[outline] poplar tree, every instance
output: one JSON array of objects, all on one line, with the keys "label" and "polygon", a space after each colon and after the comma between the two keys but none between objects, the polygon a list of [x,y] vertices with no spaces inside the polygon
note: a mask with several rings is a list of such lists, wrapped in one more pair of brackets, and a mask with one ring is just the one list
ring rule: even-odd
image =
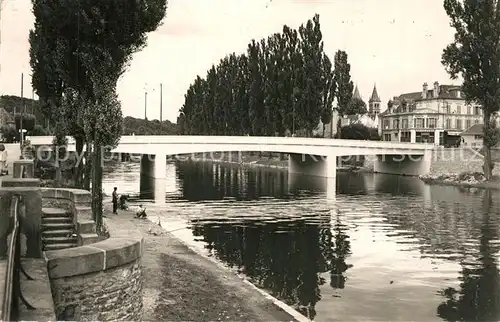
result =
[{"label": "poplar tree", "polygon": [[353,94],[353,90],[354,86],[350,74],[350,65],[348,62],[348,54],[344,51],[340,50],[336,52],[334,59],[334,80],[336,85],[336,89],[337,107],[336,109],[338,117],[337,124],[337,137],[341,139],[341,121],[344,116],[348,115],[349,107]]},{"label": "poplar tree", "polygon": [[[78,140],[77,145],[80,154],[85,142],[92,146],[94,153],[92,164],[94,171],[92,192],[93,198],[92,209],[96,224],[100,228],[102,221],[102,172],[101,163],[103,147],[116,145],[120,135],[122,118],[120,105],[116,95],[116,84],[120,76],[124,73],[133,54],[145,46],[147,33],[153,31],[158,27],[166,12],[166,0],[112,0],[108,1],[92,0],[66,0],[56,1],[32,0],[35,19],[34,27],[30,32],[30,62],[33,72],[33,86],[38,96],[50,106],[58,107],[45,111],[54,118],[60,118],[66,130]],[[78,102],[78,104],[60,104],[63,96],[70,101]]]}]

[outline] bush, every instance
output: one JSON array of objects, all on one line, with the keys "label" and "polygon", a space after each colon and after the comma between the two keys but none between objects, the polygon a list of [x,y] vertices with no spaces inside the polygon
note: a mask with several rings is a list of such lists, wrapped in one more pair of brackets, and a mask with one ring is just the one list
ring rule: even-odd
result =
[{"label": "bush", "polygon": [[[33,130],[35,126],[36,120],[35,116],[32,114],[22,114],[22,116],[23,128],[29,131]],[[17,132],[21,127],[21,114],[17,112],[14,116],[15,125]]]},{"label": "bush", "polygon": [[[360,123],[356,123],[341,127],[341,133],[342,139],[366,140],[373,140],[380,141],[380,137],[378,133],[378,129],[374,128],[370,128]],[[336,137],[337,139],[337,134]]]},{"label": "bush", "polygon": [[5,143],[13,143],[19,141],[19,132],[17,132],[15,128],[11,126],[5,126],[0,129],[1,134],[2,132],[3,139]]}]

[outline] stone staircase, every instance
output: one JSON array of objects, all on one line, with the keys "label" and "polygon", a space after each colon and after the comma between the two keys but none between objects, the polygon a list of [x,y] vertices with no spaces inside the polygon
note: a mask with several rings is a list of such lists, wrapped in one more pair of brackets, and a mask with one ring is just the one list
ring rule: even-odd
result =
[{"label": "stone staircase", "polygon": [[69,248],[78,246],[78,241],[72,211],[60,208],[51,208],[47,207],[42,209],[42,243],[44,251]]}]

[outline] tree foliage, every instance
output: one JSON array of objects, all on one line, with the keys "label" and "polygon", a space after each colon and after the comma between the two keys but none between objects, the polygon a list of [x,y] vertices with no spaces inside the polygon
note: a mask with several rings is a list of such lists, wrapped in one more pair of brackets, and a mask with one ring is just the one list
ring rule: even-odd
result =
[{"label": "tree foliage", "polygon": [[370,128],[360,123],[355,123],[342,127],[341,136],[342,139],[365,140],[370,140],[379,141],[380,137],[378,133],[378,129],[374,128]]},{"label": "tree foliage", "polygon": [[485,150],[483,170],[486,178],[491,180],[493,164],[491,157],[491,144],[495,142],[490,136],[497,136],[492,126],[491,117],[500,110],[500,0],[485,0],[481,1],[471,0],[444,0],[444,8],[451,21],[451,25],[455,30],[454,42],[448,45],[444,50],[442,56],[442,62],[453,79],[459,76],[463,78],[462,90],[468,103],[477,103],[483,108],[484,137],[484,144]]},{"label": "tree foliage", "polygon": [[116,145],[122,130],[122,116],[120,104],[116,95],[116,85],[121,75],[125,72],[133,54],[145,46],[148,32],[154,31],[158,27],[166,12],[166,0],[116,0],[106,1],[96,0],[78,1],[64,0],[58,1],[32,0],[35,19],[34,29],[30,31],[30,63],[33,71],[32,84],[43,105],[45,114],[56,122],[56,136],[71,135],[75,137],[77,152],[81,153],[85,144],[93,146],[94,155],[93,166],[93,213],[98,225],[100,225],[102,206],[101,186],[102,182],[101,147]]},{"label": "tree foliage", "polygon": [[353,94],[354,85],[351,79],[350,72],[350,65],[348,62],[348,54],[344,51],[340,50],[335,53],[334,59],[334,79],[337,86],[336,94],[337,102],[337,108],[336,108],[338,117],[337,124],[337,133],[341,138],[341,120],[344,116],[349,115],[349,110],[350,104]]},{"label": "tree foliage", "polygon": [[221,59],[218,65],[211,67],[204,78],[198,76],[187,90],[178,121],[180,134],[231,135],[251,135],[282,136],[302,130],[310,135],[321,119],[330,121],[336,86],[333,77],[332,63],[323,50],[323,43],[318,14],[295,30],[285,25],[281,31],[259,41],[253,40],[249,43],[245,54],[231,54]]}]

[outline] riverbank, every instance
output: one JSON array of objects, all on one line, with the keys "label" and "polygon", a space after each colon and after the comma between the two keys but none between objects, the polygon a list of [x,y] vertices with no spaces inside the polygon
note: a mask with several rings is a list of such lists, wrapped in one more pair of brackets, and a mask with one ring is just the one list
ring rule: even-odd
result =
[{"label": "riverbank", "polygon": [[494,176],[491,180],[487,181],[483,173],[477,172],[465,172],[458,174],[433,174],[423,175],[419,177],[424,183],[432,185],[436,185],[457,186],[468,188],[500,189],[500,176]]},{"label": "riverbank", "polygon": [[[210,154],[195,154],[194,157],[189,156],[192,161],[199,162],[203,161],[217,163],[236,165],[244,167],[260,167],[280,169],[288,169],[288,156],[280,157],[278,153],[262,153],[262,157],[257,153],[252,154],[248,153],[240,153],[236,152],[230,153],[223,153],[215,152]],[[354,172],[373,173],[373,164],[369,165],[365,164],[365,166],[356,167],[347,165],[345,166],[338,166],[336,170],[344,172]],[[365,163],[369,163],[369,160],[365,160]],[[185,159],[189,159],[187,155]],[[179,158],[180,160],[184,160],[183,158]]]},{"label": "riverbank", "polygon": [[230,271],[222,268],[192,250],[166,230],[148,220],[135,219],[131,211],[119,211],[119,215],[112,215],[107,201],[105,223],[110,220],[123,227],[133,227],[141,232],[144,237],[144,252],[142,260],[144,279],[144,313],[143,320],[148,321],[158,320],[193,321],[289,321],[296,320],[290,315],[275,305],[271,300],[264,297],[256,290]]}]

